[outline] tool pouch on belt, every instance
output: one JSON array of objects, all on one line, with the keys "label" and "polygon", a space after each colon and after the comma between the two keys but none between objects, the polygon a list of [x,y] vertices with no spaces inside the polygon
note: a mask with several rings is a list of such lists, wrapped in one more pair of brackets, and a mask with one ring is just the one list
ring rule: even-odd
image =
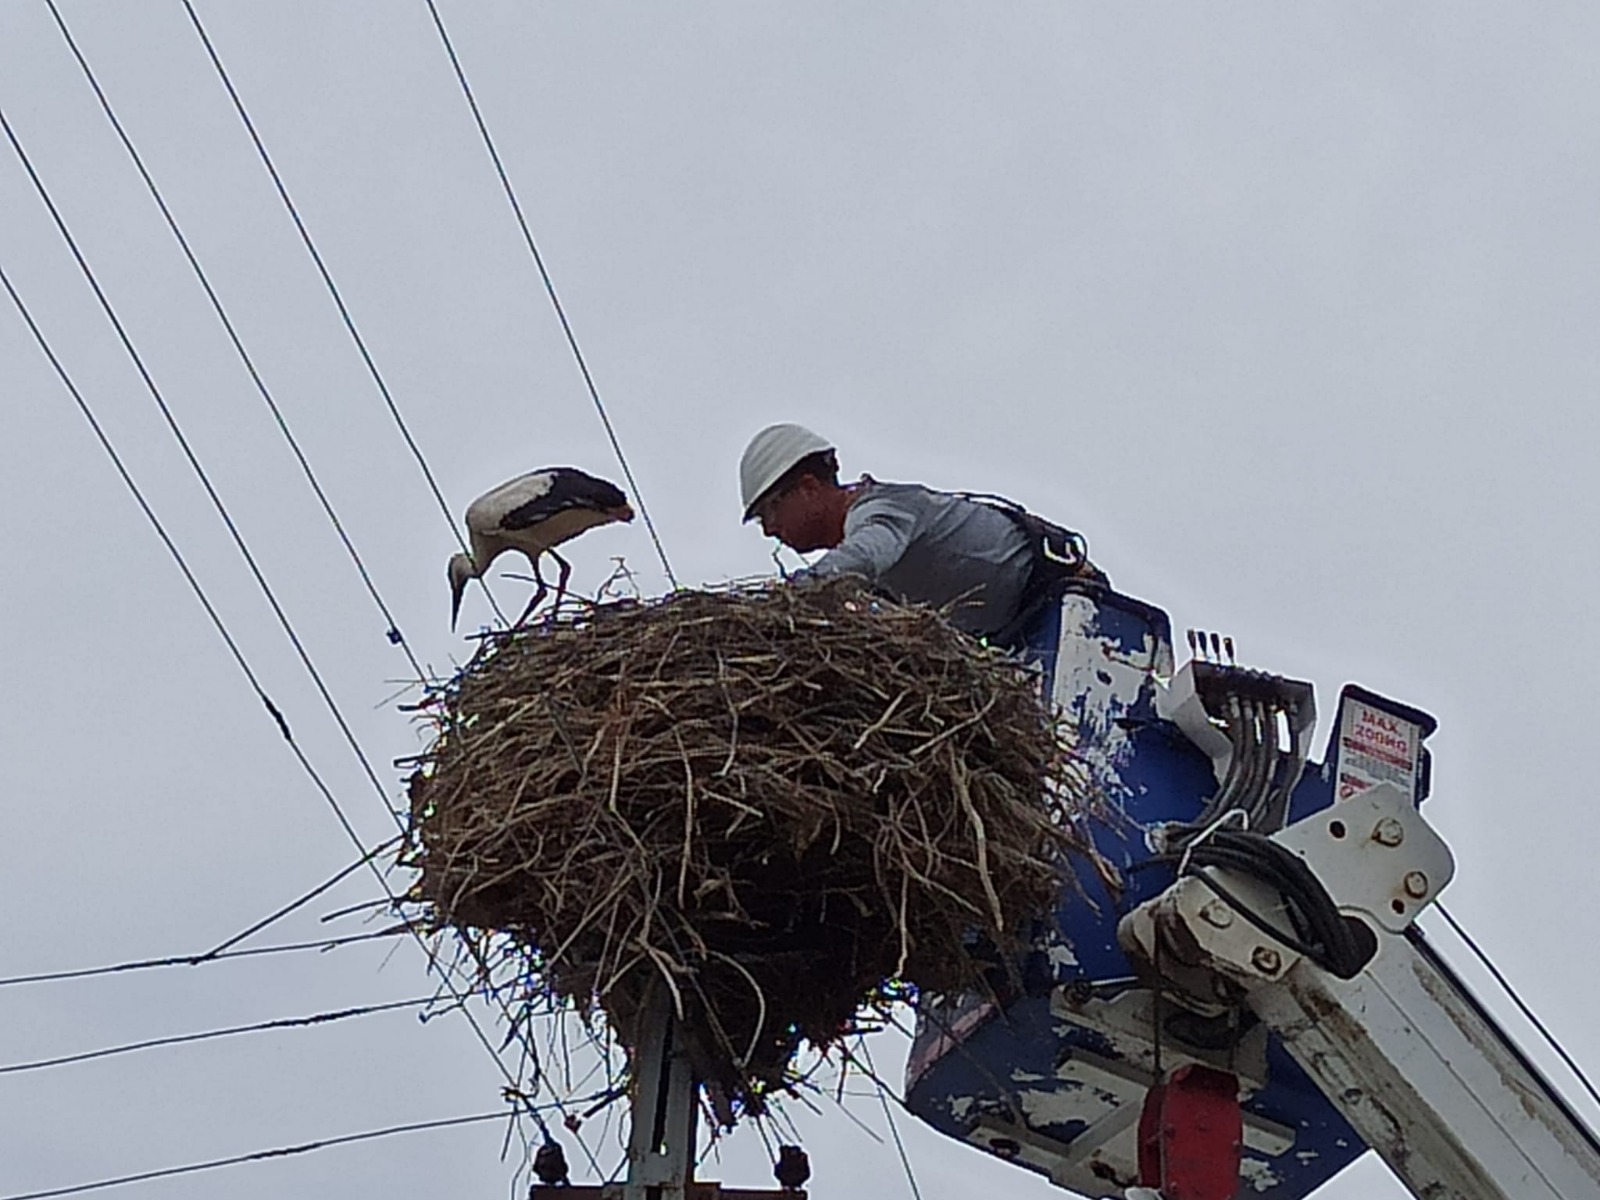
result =
[{"label": "tool pouch on belt", "polygon": [[991,644],[1011,649],[1021,647],[1034,624],[1051,605],[1058,604],[1067,591],[1079,586],[1109,588],[1109,578],[1089,560],[1086,540],[1078,533],[1055,524],[1002,497],[984,494],[962,493],[965,498],[987,505],[1010,518],[1027,539],[1032,551],[1032,564],[1012,621],[987,639]]}]

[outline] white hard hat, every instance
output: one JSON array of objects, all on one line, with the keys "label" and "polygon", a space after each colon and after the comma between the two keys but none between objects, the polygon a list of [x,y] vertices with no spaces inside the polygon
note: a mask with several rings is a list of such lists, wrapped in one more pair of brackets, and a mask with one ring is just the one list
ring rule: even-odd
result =
[{"label": "white hard hat", "polygon": [[814,432],[798,424],[784,423],[764,428],[753,437],[743,453],[740,463],[741,497],[746,521],[752,519],[754,506],[770,488],[779,481],[786,472],[810,455],[834,450],[833,445]]}]

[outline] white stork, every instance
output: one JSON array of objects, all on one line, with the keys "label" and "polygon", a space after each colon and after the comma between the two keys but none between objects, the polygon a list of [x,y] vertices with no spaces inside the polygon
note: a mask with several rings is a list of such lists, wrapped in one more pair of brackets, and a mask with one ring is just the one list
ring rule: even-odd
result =
[{"label": "white stork", "polygon": [[532,563],[537,590],[515,625],[521,625],[548,590],[539,572],[539,558],[547,553],[559,563],[558,600],[563,594],[572,568],[553,548],[600,524],[633,521],[634,513],[622,491],[613,484],[571,467],[549,467],[518,476],[476,499],[467,509],[466,518],[471,554],[456,553],[447,564],[452,591],[452,629],[467,582],[486,573],[494,559],[508,550],[522,551]]}]

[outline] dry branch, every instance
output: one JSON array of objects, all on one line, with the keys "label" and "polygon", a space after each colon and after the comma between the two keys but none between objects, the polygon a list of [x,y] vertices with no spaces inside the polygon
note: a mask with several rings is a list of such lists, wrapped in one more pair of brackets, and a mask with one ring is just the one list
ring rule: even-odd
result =
[{"label": "dry branch", "polygon": [[747,1109],[779,1086],[799,1045],[829,1046],[889,981],[936,994],[971,989],[1057,905],[1073,853],[1086,850],[1090,802],[1028,669],[960,634],[933,610],[886,604],[841,581],[824,585],[680,593],[652,603],[610,602],[486,642],[431,708],[438,736],[412,782],[408,861],[422,872],[413,894],[433,922],[473,939],[504,933],[521,949],[522,979],[592,1016],[599,1008],[628,1045],[653,991],[665,985],[682,1019],[702,1078]]}]

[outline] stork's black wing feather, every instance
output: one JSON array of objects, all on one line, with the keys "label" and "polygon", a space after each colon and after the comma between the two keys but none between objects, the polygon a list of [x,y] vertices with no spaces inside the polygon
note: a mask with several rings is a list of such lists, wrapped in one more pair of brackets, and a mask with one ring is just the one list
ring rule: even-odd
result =
[{"label": "stork's black wing feather", "polygon": [[626,495],[613,484],[572,468],[560,468],[552,471],[552,484],[545,493],[506,512],[499,522],[501,528],[509,531],[523,529],[539,524],[559,512],[574,508],[601,510],[618,508],[626,503]]}]

